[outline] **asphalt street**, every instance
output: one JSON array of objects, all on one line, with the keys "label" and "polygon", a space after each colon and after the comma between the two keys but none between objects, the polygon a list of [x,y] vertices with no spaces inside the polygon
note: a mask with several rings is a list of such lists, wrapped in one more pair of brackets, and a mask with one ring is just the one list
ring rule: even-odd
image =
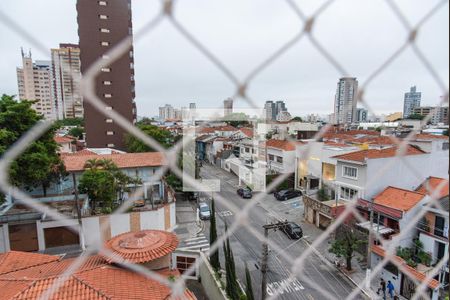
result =
[{"label": "asphalt street", "polygon": [[[305,262],[303,273],[295,277],[294,281],[286,281],[291,275],[292,260],[287,261],[284,257],[269,248],[268,279],[267,292],[269,296],[278,291],[279,295],[278,299],[303,299],[310,300],[332,298],[326,297],[325,292],[334,299],[345,299],[355,287],[351,282],[334,267],[315,254],[310,254]],[[251,273],[253,289],[257,300],[261,298],[261,262],[262,242],[245,227],[240,227],[232,236],[230,240],[234,254],[237,273],[241,283],[245,285],[245,265],[247,265]],[[219,168],[204,164],[201,170],[201,178],[206,179],[220,179],[221,185],[220,195],[240,208],[244,206],[248,200],[238,196],[236,192],[238,188],[238,177]],[[291,240],[283,233],[279,231],[270,231],[269,238],[293,258],[299,257],[309,246],[305,240]],[[275,220],[276,213],[266,210],[259,203],[250,210],[248,224],[263,234],[263,225]],[[233,222],[237,212],[231,211],[216,200],[216,211],[218,222],[217,230],[219,235],[225,231],[225,222],[230,226]],[[212,195],[208,193],[201,196],[203,201],[209,201]],[[206,220],[205,236],[209,238],[209,222]],[[267,195],[263,201],[276,201],[272,195]],[[309,235],[304,229],[304,236]],[[362,295],[359,299],[365,299]]]}]

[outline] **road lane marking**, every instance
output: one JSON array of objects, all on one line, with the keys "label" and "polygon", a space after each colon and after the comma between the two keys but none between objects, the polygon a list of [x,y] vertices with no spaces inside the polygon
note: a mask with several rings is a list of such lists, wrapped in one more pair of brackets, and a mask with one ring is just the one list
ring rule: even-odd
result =
[{"label": "road lane marking", "polygon": [[216,214],[219,215],[221,217],[226,217],[233,216],[233,213],[232,212],[227,210],[228,211],[221,211]]},{"label": "road lane marking", "polygon": [[267,286],[267,293],[269,296],[273,296],[277,293],[280,295],[299,292],[305,289],[301,283],[296,279],[291,281],[291,280],[286,279],[281,281],[269,283]]}]

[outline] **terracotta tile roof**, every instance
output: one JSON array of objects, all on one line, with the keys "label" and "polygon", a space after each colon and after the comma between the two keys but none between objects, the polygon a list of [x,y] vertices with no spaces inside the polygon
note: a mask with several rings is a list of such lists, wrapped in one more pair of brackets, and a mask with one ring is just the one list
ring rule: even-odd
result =
[{"label": "terracotta tile roof", "polygon": [[85,155],[74,154],[76,155],[69,154],[61,156],[68,172],[83,171],[86,162],[91,159],[108,159],[112,161],[116,164],[118,168],[125,168],[148,167],[158,167],[164,165],[164,155],[159,152],[148,152],[144,153],[131,153],[113,154],[99,155],[95,154]]},{"label": "terracotta tile roof", "polygon": [[[345,154],[332,157],[334,158],[342,160],[361,162],[365,162],[366,159],[376,159],[383,158],[394,157],[398,154],[397,151],[398,147],[389,147],[391,148],[379,149],[371,149],[358,151]],[[404,154],[405,155],[416,155],[425,154],[427,153],[415,147],[408,145],[408,147]]]},{"label": "terracotta tile roof", "polygon": [[378,195],[374,197],[374,202],[377,204],[392,208],[403,211],[408,211],[418,204],[425,196],[423,193],[420,193],[403,189],[392,187],[388,187]]},{"label": "terracotta tile roof", "polygon": [[[122,268],[108,264],[99,256],[92,256],[77,270],[70,276],[50,299],[69,300],[109,299],[162,300],[173,299],[171,288],[159,282]],[[0,270],[7,270],[0,277],[0,299],[37,299],[42,296],[44,292],[50,288],[64,271],[73,263],[74,259],[60,261],[58,256],[52,256],[39,254],[16,252],[8,252],[0,256]],[[177,270],[162,269],[155,272],[161,276],[167,277],[172,275],[176,277],[181,276]],[[189,290],[185,290],[183,297],[189,300],[197,299]],[[30,263],[32,257],[35,263]]]},{"label": "terracotta tile roof", "polygon": [[[148,230],[137,232],[130,232],[119,235],[106,242],[105,247],[113,253],[115,262],[126,261],[134,263],[145,263],[166,256],[175,250],[178,245],[178,240],[175,234],[166,231]],[[104,257],[109,262],[113,261],[108,257]]]},{"label": "terracotta tile roof", "polygon": [[55,142],[60,144],[63,143],[71,143],[75,138],[67,136],[54,136],[54,138]]},{"label": "terracotta tile roof", "polygon": [[435,191],[435,190],[439,188],[439,190],[437,194],[437,199],[440,199],[449,196],[449,180],[447,179],[435,177],[430,177],[425,180],[425,182],[420,185],[416,190],[417,192],[425,194],[432,195]]},{"label": "terracotta tile roof", "polygon": [[[397,256],[394,256],[391,260],[391,261],[396,260],[397,264],[399,264],[402,266],[403,270],[399,270],[405,273],[409,277],[414,279],[419,283],[420,283],[426,280],[426,275],[416,270],[415,268],[408,266],[406,262],[401,258]],[[373,253],[374,253],[382,257],[386,256],[385,250],[379,246],[373,245],[371,249]],[[438,281],[434,279],[432,279],[427,282],[428,287],[432,288],[433,289],[437,289],[440,285]]]},{"label": "terracotta tile roof", "polygon": [[20,294],[23,290],[27,288],[33,284],[33,282],[28,280],[4,280],[0,279],[0,283],[1,299],[13,299],[16,295]]},{"label": "terracotta tile roof", "polygon": [[300,142],[294,142],[283,140],[281,140],[271,139],[266,141],[266,147],[270,148],[274,148],[279,149],[286,151],[295,151],[297,145],[304,144]]},{"label": "terracotta tile roof", "polygon": [[449,138],[450,137],[441,135],[423,134],[416,134],[414,138],[414,139],[419,140],[437,140],[435,139],[444,140],[449,140]]},{"label": "terracotta tile roof", "polygon": [[200,134],[210,134],[215,133],[215,129],[210,127],[206,127],[199,129],[197,132]]},{"label": "terracotta tile roof", "polygon": [[215,131],[238,131],[238,129],[230,125],[226,125],[226,126],[215,127],[215,129],[214,127]]},{"label": "terracotta tile roof", "polygon": [[52,262],[59,260],[59,257],[55,256],[24,252],[12,251],[6,253],[0,254],[0,275],[9,273],[15,271]]},{"label": "terracotta tile roof", "polygon": [[246,127],[238,129],[246,136],[248,137],[252,137],[254,136],[254,132],[253,128],[247,128]]}]

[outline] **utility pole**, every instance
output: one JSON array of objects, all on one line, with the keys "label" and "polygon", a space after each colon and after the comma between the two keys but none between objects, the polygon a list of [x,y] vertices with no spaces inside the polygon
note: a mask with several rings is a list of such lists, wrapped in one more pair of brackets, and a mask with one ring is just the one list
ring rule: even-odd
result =
[{"label": "utility pole", "polygon": [[77,213],[78,222],[79,226],[79,236],[82,250],[84,251],[86,249],[85,245],[83,228],[82,224],[82,220],[80,207],[79,203],[78,190],[75,173],[72,173],[72,177],[74,186],[74,192],[75,202]]},{"label": "utility pole", "polygon": [[264,236],[265,238],[263,242],[262,253],[261,268],[262,280],[261,282],[262,294],[261,300],[265,300],[267,295],[267,280],[268,258],[268,246],[267,242],[268,238],[268,233],[270,229],[275,230],[280,229],[287,225],[289,223],[286,221],[280,221],[280,222],[268,224],[263,226],[264,230]]},{"label": "utility pole", "polygon": [[368,236],[369,241],[367,249],[367,262],[366,281],[366,287],[370,289],[370,279],[369,281],[371,274],[371,248],[373,244],[373,232],[372,234],[373,226],[373,217],[374,213],[373,208],[373,199],[372,201],[369,205],[370,212],[369,221],[369,238]]}]

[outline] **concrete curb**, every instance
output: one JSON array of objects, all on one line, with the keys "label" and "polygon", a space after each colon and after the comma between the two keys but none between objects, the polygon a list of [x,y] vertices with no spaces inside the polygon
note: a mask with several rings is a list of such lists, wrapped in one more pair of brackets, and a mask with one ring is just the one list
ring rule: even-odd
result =
[{"label": "concrete curb", "polygon": [[[359,286],[349,275],[344,272],[339,268],[336,268],[336,267],[333,262],[323,256],[317,249],[313,248],[313,251],[322,261],[330,266],[335,268],[348,279],[349,279],[349,281],[361,290],[365,295],[368,299],[372,299],[372,298],[368,292],[364,289]],[[302,239],[307,245],[311,247],[311,243],[305,239]]]},{"label": "concrete curb", "polygon": [[205,223],[201,220],[200,221],[200,227],[197,223],[197,225],[199,228],[195,234],[195,236],[199,235],[200,233],[204,231],[205,227]]}]

